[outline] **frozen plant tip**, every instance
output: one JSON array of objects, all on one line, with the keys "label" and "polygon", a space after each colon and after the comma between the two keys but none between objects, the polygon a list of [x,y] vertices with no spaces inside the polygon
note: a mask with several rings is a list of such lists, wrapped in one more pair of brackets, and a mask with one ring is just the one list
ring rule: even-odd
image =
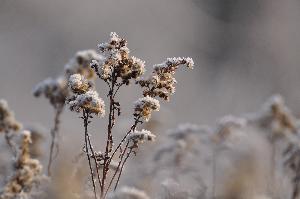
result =
[{"label": "frozen plant tip", "polygon": [[66,80],[62,77],[59,77],[55,79],[51,78],[48,78],[41,82],[36,85],[33,90],[33,93],[35,97],[45,96],[45,98],[49,99],[50,103],[55,107],[60,107],[64,105],[66,97],[68,94],[67,88],[67,84]]},{"label": "frozen plant tip", "polygon": [[93,113],[97,115],[104,116],[105,112],[105,106],[104,102],[99,96],[97,92],[97,91],[91,89],[91,85],[90,84],[84,77],[79,74],[75,74],[70,77],[69,81],[69,85],[74,94],[73,96],[69,98],[67,102],[70,106],[70,110],[78,112],[85,110],[86,112]]},{"label": "frozen plant tip", "polygon": [[95,74],[92,68],[90,68],[90,64],[92,60],[100,61],[103,58],[94,50],[84,50],[76,53],[74,57],[70,59],[68,63],[65,66],[65,73],[67,77],[67,78],[72,75],[78,73],[84,76],[88,79],[91,79],[95,77]]},{"label": "frozen plant tip", "polygon": [[129,79],[135,79],[139,77],[144,74],[145,70],[145,62],[138,58],[129,55],[130,51],[127,46],[127,41],[119,36],[113,32],[110,36],[110,41],[107,43],[98,44],[98,48],[103,58],[99,63],[95,59],[91,64],[91,66],[96,72],[99,77],[100,78],[106,81],[112,81],[117,78],[121,78],[122,81],[121,84],[129,84]]},{"label": "frozen plant tip", "polygon": [[141,98],[137,100],[134,104],[135,105],[134,112],[135,110],[134,116],[137,117],[142,117],[145,121],[149,121],[149,120],[151,117],[152,111],[159,111],[160,107],[159,101],[151,97],[147,96],[142,98]]},{"label": "frozen plant tip", "polygon": [[154,69],[152,74],[153,75],[146,79],[137,80],[139,81],[135,82],[140,85],[140,86],[144,88],[143,94],[146,96],[156,97],[157,96],[167,101],[171,100],[170,99],[170,96],[175,93],[175,85],[177,82],[174,76],[176,69],[181,65],[185,65],[189,68],[192,69],[194,65],[194,63],[192,59],[188,57],[189,58],[182,58],[178,57],[180,58],[168,58],[165,62],[153,66]]},{"label": "frozen plant tip", "polygon": [[93,113],[97,115],[104,116],[105,112],[105,107],[104,102],[99,96],[97,92],[92,90],[90,90],[85,93],[78,95],[73,96],[68,103],[70,107],[70,110],[78,112],[85,110],[88,112]]},{"label": "frozen plant tip", "polygon": [[69,86],[73,93],[80,94],[86,93],[92,86],[92,83],[90,82],[81,75],[79,74],[74,74],[70,76],[69,81]]},{"label": "frozen plant tip", "polygon": [[143,129],[140,131],[136,130],[130,134],[129,138],[128,138],[129,140],[134,142],[135,143],[142,143],[146,141],[155,141],[156,136],[149,131],[144,129]]}]

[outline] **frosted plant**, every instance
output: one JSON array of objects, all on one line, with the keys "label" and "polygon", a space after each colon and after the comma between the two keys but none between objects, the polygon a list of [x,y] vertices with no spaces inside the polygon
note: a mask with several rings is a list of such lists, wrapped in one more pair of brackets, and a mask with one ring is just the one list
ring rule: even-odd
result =
[{"label": "frosted plant", "polygon": [[10,109],[8,106],[7,102],[5,100],[1,99],[0,102],[0,134],[2,131],[5,135],[5,138],[7,143],[11,149],[15,154],[16,150],[16,147],[12,140],[12,137],[11,132],[15,132],[19,131],[22,125],[15,119],[14,114]]},{"label": "frosted plant", "polygon": [[91,79],[95,77],[95,75],[94,71],[90,68],[90,64],[92,60],[100,61],[102,58],[95,50],[89,49],[91,50],[85,50],[77,52],[74,57],[69,60],[69,61],[65,66],[65,73],[67,80],[71,75],[79,73],[84,76],[88,79]]},{"label": "frosted plant", "polygon": [[[90,68],[94,70],[96,75],[107,84],[109,91],[107,95],[109,103],[107,112],[108,118],[106,145],[103,151],[95,152],[88,131],[88,126],[91,122],[92,114],[103,116],[105,111],[103,99],[99,98],[97,92],[90,87],[87,81],[77,74],[70,77],[69,82],[70,89],[73,91],[73,95],[67,101],[70,107],[71,111],[80,112],[83,114],[82,118],[84,122],[85,132],[85,150],[88,160],[93,187],[95,199],[97,198],[97,189],[99,189],[101,198],[105,198],[113,183],[115,182],[114,191],[117,188],[124,166],[131,154],[136,154],[140,144],[147,140],[153,141],[156,136],[149,131],[145,130],[137,131],[137,125],[149,121],[153,111],[159,111],[160,107],[160,102],[154,97],[160,97],[169,100],[169,95],[175,92],[175,80],[173,76],[177,68],[181,65],[185,65],[189,68],[192,68],[194,64],[191,58],[175,58],[169,59],[161,65],[154,65],[153,77],[148,80],[139,80],[145,71],[145,62],[140,59],[130,55],[130,51],[127,45],[127,41],[113,32],[110,35],[110,41],[98,45],[99,54],[95,59],[91,60]],[[133,123],[120,141],[115,145],[116,140],[113,137],[113,129],[118,118],[121,114],[121,105],[116,98],[119,90],[123,86],[128,86],[130,82],[134,82],[144,88],[143,97],[134,102]],[[114,162],[117,164],[117,168],[112,169],[110,164]],[[167,92],[167,97],[161,95],[161,92]],[[93,166],[96,170],[94,173]],[[111,172],[111,177],[108,176]]]},{"label": "frosted plant", "polygon": [[3,188],[0,193],[0,198],[3,199],[28,198],[32,189],[34,185],[38,183],[42,177],[41,172],[42,174],[42,166],[38,160],[30,158],[30,153],[29,146],[31,142],[31,135],[29,131],[23,131],[22,135],[22,142],[15,161],[14,166],[14,173],[6,184]]},{"label": "frosted plant", "polygon": [[[84,76],[88,79],[86,84],[84,86],[91,87],[93,84],[92,80],[95,76],[94,71],[89,67],[91,60],[101,60],[101,56],[93,50],[84,50],[76,53],[74,57],[71,58],[64,68],[64,74],[55,78],[48,78],[39,83],[34,87],[33,92],[34,96],[37,97],[43,96],[48,99],[50,103],[53,107],[55,111],[54,123],[54,127],[52,128],[50,133],[52,138],[50,148],[49,160],[48,165],[48,175],[51,176],[51,167],[53,159],[58,155],[59,147],[57,137],[59,132],[60,118],[64,108],[66,99],[70,96],[70,92],[68,88],[68,83],[69,77],[76,73],[80,74]],[[82,89],[88,89],[81,86],[83,86],[75,84],[70,87],[72,87],[77,89],[76,93],[80,93]],[[73,82],[76,82],[76,74],[73,80]],[[54,149],[56,149],[56,153],[54,153]]]},{"label": "frosted plant", "polygon": [[137,81],[137,83],[142,86],[141,87],[145,88],[144,93],[143,91],[144,96],[156,97],[157,96],[165,100],[169,101],[171,95],[175,93],[175,85],[177,82],[174,76],[176,69],[181,65],[185,65],[189,68],[192,69],[194,65],[194,63],[192,59],[188,57],[189,58],[182,58],[178,57],[180,58],[169,58],[164,62],[160,64],[156,65],[153,66],[154,69],[151,77]]},{"label": "frosted plant", "polygon": [[51,105],[55,107],[55,108],[59,108],[64,105],[65,99],[68,94],[68,91],[66,85],[67,84],[66,80],[62,77],[58,77],[57,79],[49,78],[48,78],[41,82],[37,84],[33,90],[33,92],[34,96],[39,97],[43,95],[45,96],[45,98],[49,99]]},{"label": "frosted plant", "polygon": [[255,114],[249,115],[248,118],[249,121],[252,122],[259,124],[259,125],[264,128],[268,128],[272,129],[271,134],[267,135],[270,139],[274,140],[275,139],[284,137],[288,134],[297,134],[296,120],[295,118],[285,104],[284,100],[283,100],[282,96],[278,95],[273,95],[275,96],[270,97],[267,101],[262,107],[261,111]]},{"label": "frosted plant", "polygon": [[69,84],[70,88],[74,94],[74,95],[67,99],[67,103],[69,104],[70,108],[70,110],[78,112],[83,111],[84,111],[89,114],[87,115],[94,114],[104,116],[105,112],[105,108],[104,101],[99,97],[98,93],[94,90],[92,88],[87,80],[82,76],[78,74],[75,74],[71,76],[69,80]]},{"label": "frosted plant", "polygon": [[134,112],[135,110],[134,116],[136,117],[140,117],[144,120],[148,122],[151,117],[152,110],[153,111],[159,111],[160,107],[159,101],[151,97],[147,96],[139,99],[134,103],[135,107]]},{"label": "frosted plant", "polygon": [[57,135],[59,131],[60,117],[64,108],[65,100],[69,93],[68,89],[67,88],[67,83],[66,79],[62,76],[59,77],[55,79],[51,78],[48,78],[43,81],[39,83],[34,87],[33,92],[34,96],[37,97],[43,96],[48,99],[55,111],[54,123],[54,127],[52,128],[50,133],[52,138],[50,148],[49,160],[48,165],[48,174],[50,177],[51,173],[51,165],[54,158],[55,158],[54,149],[56,147],[58,153],[58,146]]},{"label": "frosted plant", "polygon": [[79,74],[73,74],[75,75],[71,75],[69,79],[69,86],[71,89],[73,93],[81,94],[87,92],[88,89],[92,87],[92,82],[88,81],[85,77]]},{"label": "frosted plant", "polygon": [[142,143],[146,141],[154,141],[156,137],[156,136],[149,131],[147,130],[142,129],[141,131],[136,130],[131,133],[128,137],[129,140],[137,144],[140,143]]},{"label": "frosted plant", "polygon": [[132,187],[122,187],[122,188],[117,191],[118,192],[113,193],[108,196],[109,199],[150,199],[150,198],[145,192]]}]

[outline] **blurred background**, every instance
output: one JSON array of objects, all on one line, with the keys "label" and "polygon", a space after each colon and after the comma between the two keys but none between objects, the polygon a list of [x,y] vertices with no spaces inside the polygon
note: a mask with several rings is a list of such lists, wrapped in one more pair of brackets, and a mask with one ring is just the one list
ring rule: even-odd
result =
[{"label": "blurred background", "polygon": [[[91,0],[84,1],[72,0],[54,0],[50,1],[30,0],[0,0],[0,98],[5,98],[15,111],[17,118],[25,123],[41,123],[46,126],[51,126],[52,110],[47,101],[34,98],[31,93],[32,87],[40,81],[48,77],[54,77],[61,73],[65,64],[78,50],[89,49],[95,49],[97,44],[108,40],[110,32],[114,31],[128,40],[132,54],[146,61],[150,71],[152,65],[164,61],[166,57],[181,56],[191,56],[195,62],[195,71],[180,71],[177,75],[178,84],[176,93],[172,98],[171,102],[163,106],[164,113],[158,113],[170,126],[180,122],[191,122],[199,124],[210,124],[218,117],[228,114],[238,114],[255,110],[270,94],[279,93],[283,95],[294,112],[299,115],[300,56],[299,22],[300,14],[300,2],[296,0],[253,0],[249,1],[239,0],[130,0],[111,0],[107,1]],[[79,121],[69,111],[65,111],[64,120],[72,123]],[[132,100],[126,91],[120,97],[124,97],[131,107]],[[98,87],[101,93],[102,84],[100,81]],[[132,88],[132,93],[138,92]]]},{"label": "blurred background", "polygon": [[[300,1],[296,0],[179,0],[88,0],[84,1],[74,0],[54,0],[50,1],[32,0],[0,0],[0,98],[6,99],[15,113],[18,120],[26,124],[38,124],[51,129],[53,118],[53,111],[47,100],[33,98],[32,87],[47,77],[55,77],[63,72],[63,67],[78,50],[95,49],[98,43],[108,41],[110,32],[116,32],[121,36],[127,38],[131,54],[144,60],[150,71],[153,64],[164,62],[167,57],[188,56],[194,58],[195,66],[194,71],[188,71],[184,68],[177,73],[177,90],[170,103],[163,103],[161,112],[154,114],[154,121],[160,121],[159,133],[180,123],[189,122],[199,124],[213,124],[217,118],[229,114],[239,115],[243,113],[256,111],[270,95],[278,93],[284,96],[295,115],[300,116],[300,77],[300,41],[299,37],[300,25]],[[63,114],[62,139],[73,142],[67,134],[80,137],[81,122],[77,115],[67,110]],[[122,90],[119,97],[122,105],[126,106],[120,125],[128,126],[127,116],[132,115],[132,104],[142,92],[132,85],[129,92]],[[105,85],[98,80],[97,88],[101,96],[106,96]],[[105,123],[99,119],[94,119],[93,129],[97,131]]]}]

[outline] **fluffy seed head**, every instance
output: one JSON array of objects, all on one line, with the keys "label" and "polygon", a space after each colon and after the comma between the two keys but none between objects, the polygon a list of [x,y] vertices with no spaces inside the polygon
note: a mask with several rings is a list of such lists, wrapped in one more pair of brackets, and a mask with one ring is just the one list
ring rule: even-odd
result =
[{"label": "fluffy seed head", "polygon": [[78,74],[74,74],[70,76],[69,81],[69,86],[71,89],[73,93],[80,94],[87,92],[92,86],[92,83],[86,79],[82,75]]},{"label": "fluffy seed head", "polygon": [[160,107],[159,101],[149,96],[148,96],[141,98],[137,100],[134,104],[135,106],[134,110],[135,110],[134,116],[136,117],[140,117],[144,119],[145,121],[149,121],[149,120],[151,117],[152,111],[159,111]]},{"label": "fluffy seed head", "polygon": [[128,138],[130,140],[136,142],[142,143],[146,141],[155,141],[156,136],[149,131],[144,129],[143,129],[140,131],[136,130],[132,132]]},{"label": "fluffy seed head", "polygon": [[72,111],[81,112],[83,109],[89,112],[100,116],[104,116],[105,114],[105,106],[104,102],[99,96],[97,92],[93,90],[90,90],[85,93],[77,95],[75,95],[69,99],[67,103],[69,104],[71,112]]}]

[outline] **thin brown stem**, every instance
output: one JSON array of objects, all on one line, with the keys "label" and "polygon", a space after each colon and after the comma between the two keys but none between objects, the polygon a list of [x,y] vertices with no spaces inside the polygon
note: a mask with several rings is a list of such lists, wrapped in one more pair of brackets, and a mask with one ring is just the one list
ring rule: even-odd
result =
[{"label": "thin brown stem", "polygon": [[114,174],[113,175],[113,176],[110,181],[109,186],[108,186],[106,191],[104,197],[105,198],[113,182],[113,181],[117,174],[120,169],[121,164],[124,156],[128,148],[129,142],[129,140],[126,145],[124,150],[123,151],[121,155],[120,160],[118,164],[117,168]]},{"label": "thin brown stem", "polygon": [[5,132],[5,138],[6,142],[13,154],[15,157],[17,154],[17,148],[16,144],[12,141],[12,137],[14,136],[10,135],[9,136],[9,132]]},{"label": "thin brown stem", "polygon": [[133,148],[130,148],[129,152],[128,152],[126,157],[125,158],[123,162],[119,173],[118,178],[115,185],[114,190],[114,192],[117,188],[118,184],[120,180],[121,175],[125,164],[127,160],[130,156],[131,152],[132,154]]},{"label": "thin brown stem", "polygon": [[89,117],[89,113],[84,110],[83,113],[84,124],[85,134],[85,149],[88,160],[92,182],[94,194],[95,199],[97,199],[96,188],[94,178],[94,173],[92,168],[90,154],[89,155],[88,139],[88,131]]},{"label": "thin brown stem", "polygon": [[130,129],[125,135],[119,143],[117,147],[115,149],[110,157],[109,162],[108,160],[109,165],[112,160],[117,151],[119,150],[126,139],[130,133],[134,130],[135,130],[136,127],[139,122],[141,122],[139,119],[141,118],[139,117],[135,119],[135,123],[132,125]]},{"label": "thin brown stem", "polygon": [[112,130],[115,118],[114,109],[115,111],[115,105],[114,98],[113,96],[115,91],[114,91],[117,79],[116,75],[115,77],[115,72],[113,72],[112,75],[111,80],[111,84],[108,96],[109,96],[110,105],[109,108],[109,117],[107,131],[107,140],[104,158],[103,171],[102,179],[101,194],[101,198],[102,198],[104,193],[105,187],[105,182],[109,168],[109,164],[107,164],[107,162],[109,158],[109,154],[112,149],[113,143],[112,134]]},{"label": "thin brown stem", "polygon": [[100,190],[102,186],[102,184],[100,179],[99,166],[97,162],[97,158],[95,152],[93,148],[93,146],[91,142],[89,134],[87,134],[88,142],[90,149],[90,150],[92,154],[93,159],[92,157],[93,161],[94,159],[94,163],[96,167],[97,178],[100,186]]},{"label": "thin brown stem", "polygon": [[56,145],[57,151],[58,154],[59,146],[57,142],[56,144],[56,137],[59,131],[60,120],[60,116],[63,110],[63,106],[62,106],[55,109],[56,110],[55,115],[54,122],[54,126],[50,133],[51,133],[51,140],[50,151],[48,164],[47,168],[48,176],[51,176],[51,168],[53,161],[57,155],[56,153],[54,156],[54,149]]}]

